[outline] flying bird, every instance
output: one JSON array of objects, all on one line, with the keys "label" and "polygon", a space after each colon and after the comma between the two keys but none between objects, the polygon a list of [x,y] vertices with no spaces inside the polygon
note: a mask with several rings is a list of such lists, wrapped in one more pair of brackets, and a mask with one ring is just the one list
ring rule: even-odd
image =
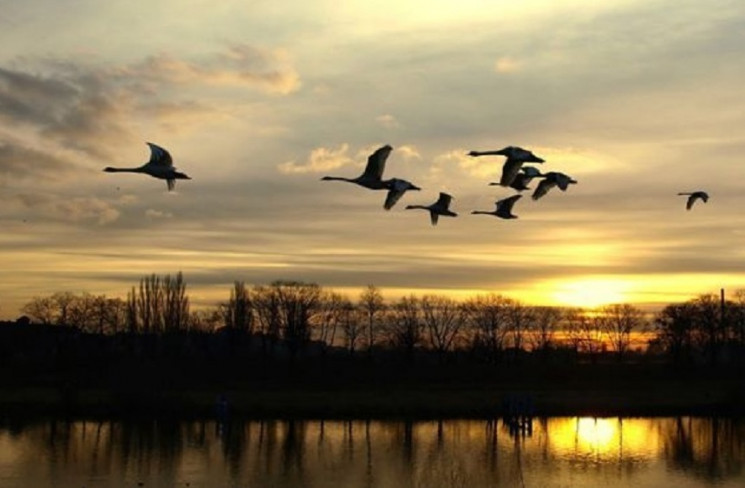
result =
[{"label": "flying bird", "polygon": [[480,214],[493,215],[503,219],[515,219],[519,216],[512,214],[512,208],[516,201],[520,199],[523,195],[517,194],[507,198],[499,200],[495,203],[496,207],[495,210],[490,212],[486,211],[480,211],[476,210],[471,212],[473,214]]},{"label": "flying bird", "polygon": [[468,155],[474,157],[489,155],[503,155],[507,158],[503,166],[501,178],[499,184],[502,186],[510,186],[517,175],[523,163],[545,163],[544,159],[536,156],[530,151],[516,146],[509,146],[499,150],[489,151],[470,151]]},{"label": "flying bird", "polygon": [[391,145],[385,145],[378,149],[368,157],[368,161],[364,171],[361,175],[355,178],[349,178],[333,176],[325,176],[320,180],[327,181],[344,181],[356,184],[366,188],[375,190],[386,189],[385,182],[381,179],[385,168],[386,161],[392,150]]},{"label": "flying bird", "polygon": [[406,191],[411,190],[419,191],[421,189],[410,182],[406,180],[395,178],[385,181],[384,184],[388,191],[384,205],[385,210],[390,210],[398,201]]},{"label": "flying bird", "polygon": [[190,180],[191,178],[185,174],[176,170],[173,164],[172,158],[169,152],[163,148],[153,143],[147,142],[147,144],[150,148],[151,154],[149,161],[140,167],[130,168],[123,168],[107,167],[102,171],[109,172],[130,172],[147,174],[153,177],[166,180],[169,192],[173,190],[177,179],[186,179]]},{"label": "flying bird", "polygon": [[537,200],[546,194],[551,189],[557,185],[562,191],[566,191],[570,184],[575,184],[578,182],[569,176],[563,173],[557,172],[548,172],[539,176],[545,179],[543,179],[535,190],[532,195],[532,200]]},{"label": "flying bird", "polygon": [[429,206],[417,205],[407,205],[405,209],[419,209],[428,210],[430,213],[431,221],[432,225],[437,225],[439,216],[445,216],[456,217],[457,213],[450,211],[449,206],[452,199],[451,195],[441,192],[437,201]]},{"label": "flying bird", "polygon": [[703,191],[697,191],[693,192],[681,192],[677,195],[688,195],[686,206],[686,210],[690,210],[694,204],[698,200],[696,199],[701,199],[705,203],[707,202],[709,197],[707,193]]},{"label": "flying bird", "polygon": [[[533,179],[542,175],[537,168],[530,166],[522,166],[512,183],[508,186],[518,191],[528,190],[531,189],[527,186]],[[501,184],[497,182],[492,182],[488,184],[492,186]]]}]

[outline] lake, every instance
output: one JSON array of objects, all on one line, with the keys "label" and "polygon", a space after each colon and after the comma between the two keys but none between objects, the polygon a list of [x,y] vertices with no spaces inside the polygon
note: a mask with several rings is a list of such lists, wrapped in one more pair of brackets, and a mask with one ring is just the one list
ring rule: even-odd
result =
[{"label": "lake", "polygon": [[745,487],[745,419],[679,417],[675,418],[616,418],[564,417],[536,419],[520,428],[500,420],[386,421],[340,421],[297,420],[233,421],[223,424],[212,421],[45,421],[0,423],[0,486],[5,488],[78,487],[336,487],[589,487]]}]

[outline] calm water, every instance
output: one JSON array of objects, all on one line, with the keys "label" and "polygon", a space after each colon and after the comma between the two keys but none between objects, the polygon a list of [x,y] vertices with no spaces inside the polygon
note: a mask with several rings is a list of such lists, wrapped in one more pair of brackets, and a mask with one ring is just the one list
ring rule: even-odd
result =
[{"label": "calm water", "polygon": [[600,487],[745,487],[745,420],[685,418],[571,418],[535,419],[531,432],[513,433],[505,423],[468,420],[411,422],[363,421],[292,421],[234,422],[222,428],[213,422],[155,422],[145,423],[77,421],[73,422],[50,421],[31,424],[0,424],[0,486],[7,488],[46,487],[329,487]]}]

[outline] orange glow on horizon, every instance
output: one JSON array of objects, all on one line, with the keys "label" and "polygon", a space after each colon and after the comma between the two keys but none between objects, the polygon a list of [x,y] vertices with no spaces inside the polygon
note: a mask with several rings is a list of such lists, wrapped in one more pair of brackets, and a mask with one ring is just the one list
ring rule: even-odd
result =
[{"label": "orange glow on horizon", "polygon": [[628,293],[631,289],[632,285],[620,280],[596,278],[588,278],[558,284],[552,294],[553,299],[559,304],[567,306],[586,308],[590,309],[614,303],[624,303],[628,301]]}]

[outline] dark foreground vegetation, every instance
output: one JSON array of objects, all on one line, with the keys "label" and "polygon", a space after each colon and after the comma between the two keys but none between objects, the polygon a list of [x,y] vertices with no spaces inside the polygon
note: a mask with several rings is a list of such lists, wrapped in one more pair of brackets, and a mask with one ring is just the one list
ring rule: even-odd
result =
[{"label": "dark foreground vegetation", "polygon": [[311,283],[281,282],[250,288],[235,282],[228,301],[211,310],[191,312],[183,276],[149,276],[129,292],[127,300],[84,294],[59,293],[31,300],[18,321],[0,324],[0,414],[131,416],[214,416],[217,398],[226,400],[230,414],[251,417],[302,417],[325,418],[356,417],[489,417],[499,415],[517,398],[524,399],[536,415],[600,415],[745,414],[745,302],[738,293],[735,302],[708,295],[680,304],[671,304],[652,317],[625,303],[591,311],[529,306],[495,294],[474,297],[461,303],[439,295],[409,296],[387,304],[375,286],[367,287],[356,302]]}]

